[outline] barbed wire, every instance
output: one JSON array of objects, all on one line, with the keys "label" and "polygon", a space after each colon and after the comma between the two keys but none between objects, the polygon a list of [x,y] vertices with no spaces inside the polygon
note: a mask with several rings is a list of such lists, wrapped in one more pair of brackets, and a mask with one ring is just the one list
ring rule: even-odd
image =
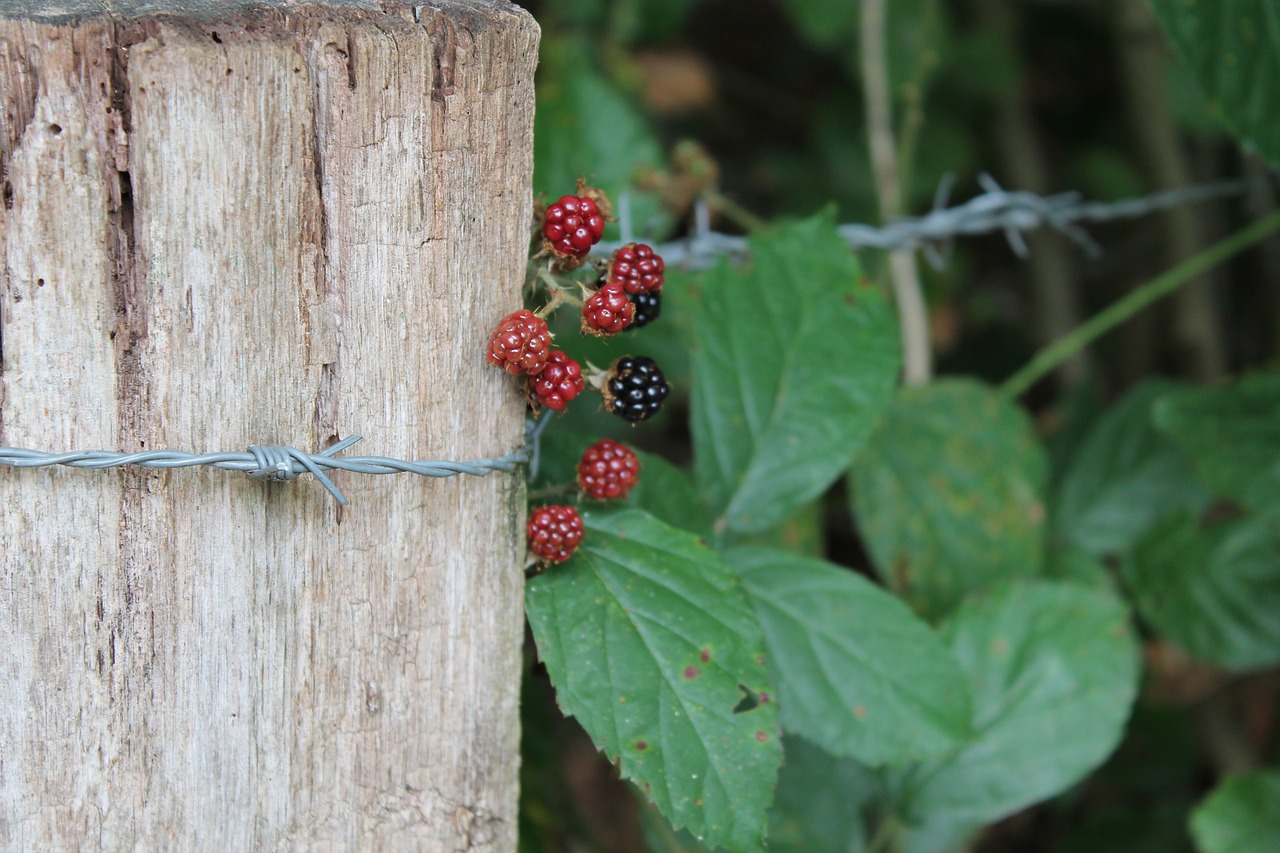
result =
[{"label": "barbed wire", "polygon": [[129,453],[96,450],[56,453],[0,446],[0,466],[27,468],[54,466],[91,469],[104,469],[128,465],[157,469],[168,469],[201,466],[244,472],[256,479],[291,480],[304,473],[311,473],[341,506],[350,503],[325,471],[340,470],[364,474],[410,473],[437,478],[466,474],[485,477],[495,471],[511,472],[520,464],[529,463],[534,477],[540,454],[541,435],[553,412],[546,410],[538,420],[526,420],[524,446],[501,457],[460,462],[437,460],[407,461],[384,456],[361,456],[339,457],[335,455],[363,439],[360,435],[352,435],[317,453],[307,453],[291,446],[253,445],[246,451],[197,454],[171,450],[158,450]]},{"label": "barbed wire", "polygon": [[[1131,219],[1181,205],[1237,196],[1265,187],[1275,188],[1274,175],[1195,185],[1113,202],[1088,202],[1077,191],[1044,196],[1029,192],[1004,190],[989,174],[978,177],[984,193],[956,207],[946,207],[954,184],[948,176],[937,189],[934,208],[924,216],[892,222],[882,227],[859,224],[839,225],[837,231],[852,248],[921,250],[936,267],[945,263],[947,250],[957,237],[1002,232],[1019,258],[1029,254],[1024,233],[1044,226],[1059,231],[1096,257],[1102,250],[1078,223]],[[436,478],[465,474],[484,477],[496,471],[508,472],[528,463],[530,480],[537,477],[542,433],[553,412],[546,410],[539,419],[526,421],[524,446],[502,457],[458,462],[442,460],[402,460],[384,456],[336,456],[362,438],[354,434],[315,454],[291,446],[253,445],[246,451],[196,454],[183,451],[157,450],[129,453],[97,450],[56,453],[0,446],[0,466],[23,468],[58,466],[89,469],[103,469],[131,465],[157,470],[201,466],[244,472],[257,479],[291,480],[310,472],[341,506],[350,503],[325,471],[339,470],[365,474],[411,473]],[[747,238],[711,231],[709,206],[702,200],[695,207],[694,230],[688,238],[654,246],[667,265],[698,269],[710,267],[722,256],[745,257],[748,253]],[[621,242],[598,244],[592,254],[606,256],[634,238],[629,199],[624,196],[619,203]]]},{"label": "barbed wire", "polygon": [[[1257,189],[1277,189],[1274,175],[1193,185],[1111,202],[1086,201],[1080,192],[1073,191],[1044,196],[1032,192],[1004,190],[989,173],[977,176],[983,193],[955,207],[947,207],[955,181],[949,174],[939,185],[931,212],[919,217],[897,220],[881,226],[854,223],[836,226],[839,234],[853,248],[871,248],[887,250],[920,250],[936,269],[945,265],[951,244],[959,237],[1003,232],[1013,251],[1022,259],[1030,255],[1025,233],[1045,227],[1058,231],[1082,247],[1092,257],[1100,256],[1102,249],[1079,223],[1097,223],[1136,218],[1182,205],[1244,195]],[[692,234],[685,238],[652,246],[670,268],[704,269],[714,265],[720,257],[743,258],[748,254],[747,237],[714,232],[710,226],[710,206],[701,199],[695,204]],[[623,239],[615,243],[599,243],[593,250],[593,256],[607,257],[619,247],[635,240],[629,196],[619,198],[619,224]]]}]

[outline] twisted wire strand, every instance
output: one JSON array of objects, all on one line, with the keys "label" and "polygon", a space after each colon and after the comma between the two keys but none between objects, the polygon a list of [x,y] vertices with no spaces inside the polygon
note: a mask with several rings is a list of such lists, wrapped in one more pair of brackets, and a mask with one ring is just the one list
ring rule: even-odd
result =
[{"label": "twisted wire strand", "polygon": [[525,445],[505,456],[460,462],[443,460],[404,460],[383,456],[335,456],[362,438],[352,435],[318,453],[307,453],[291,446],[253,445],[246,451],[197,454],[172,450],[157,450],[128,453],[98,450],[56,453],[11,447],[0,447],[0,466],[23,468],[58,466],[99,470],[129,465],[147,468],[168,469],[203,466],[242,472],[259,479],[292,480],[304,473],[313,474],[340,505],[348,505],[348,500],[325,472],[333,469],[373,475],[403,473],[438,478],[459,475],[486,476],[496,471],[508,472],[539,457],[541,437],[552,413],[548,409],[539,419],[526,421]]},{"label": "twisted wire strand", "polygon": [[[1095,258],[1102,250],[1079,223],[1097,223],[1136,218],[1178,206],[1244,195],[1256,190],[1277,187],[1274,175],[1193,185],[1111,202],[1086,201],[1077,191],[1042,196],[1035,193],[1005,190],[988,173],[977,177],[983,193],[959,205],[947,207],[954,184],[951,175],[943,179],[936,192],[934,208],[923,216],[893,221],[883,226],[854,223],[837,225],[838,234],[853,248],[921,250],[934,267],[944,266],[949,245],[958,237],[1003,232],[1013,251],[1022,259],[1029,255],[1024,233],[1044,227],[1061,232]],[[695,205],[693,232],[686,238],[653,246],[668,265],[702,270],[715,264],[720,257],[743,258],[749,251],[746,237],[711,231],[709,206],[702,200]],[[592,255],[604,257],[635,239],[628,196],[621,197],[619,219],[623,240],[595,245]]]}]

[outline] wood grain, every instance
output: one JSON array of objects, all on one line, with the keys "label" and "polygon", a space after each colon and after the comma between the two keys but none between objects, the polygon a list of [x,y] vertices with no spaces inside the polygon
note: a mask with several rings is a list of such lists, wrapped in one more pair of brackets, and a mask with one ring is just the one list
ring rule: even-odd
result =
[{"label": "wood grain", "polygon": [[[0,18],[0,444],[43,449],[242,449],[251,443],[322,447],[355,432],[366,437],[352,452],[456,460],[505,454],[521,442],[522,404],[513,382],[482,362],[488,328],[518,306],[531,211],[533,77],[538,26],[509,3],[475,1],[368,9],[336,4],[228,14],[217,20],[87,17],[66,25]],[[336,475],[352,505],[341,509],[308,477],[283,485],[207,469],[163,471],[0,470],[0,771],[0,845],[12,850],[86,848],[515,850],[523,577],[523,474],[438,479]]]}]

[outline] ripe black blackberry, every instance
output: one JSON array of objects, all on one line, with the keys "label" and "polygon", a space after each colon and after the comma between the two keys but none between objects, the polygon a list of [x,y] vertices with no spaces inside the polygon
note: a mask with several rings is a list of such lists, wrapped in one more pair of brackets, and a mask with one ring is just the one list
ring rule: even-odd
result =
[{"label": "ripe black blackberry", "polygon": [[636,293],[628,293],[627,298],[635,307],[634,315],[629,328],[639,328],[658,318],[661,310],[661,297],[660,290]]},{"label": "ripe black blackberry", "polygon": [[606,408],[629,422],[634,423],[647,419],[657,413],[670,392],[670,387],[654,360],[644,356],[627,356],[617,360],[607,373],[603,392]]}]

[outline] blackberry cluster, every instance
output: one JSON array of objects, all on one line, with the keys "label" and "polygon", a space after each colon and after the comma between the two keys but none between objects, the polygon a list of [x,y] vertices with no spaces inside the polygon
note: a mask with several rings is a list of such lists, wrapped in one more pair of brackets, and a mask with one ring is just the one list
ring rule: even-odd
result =
[{"label": "blackberry cluster", "polygon": [[670,387],[654,360],[645,356],[627,356],[617,360],[612,366],[606,377],[604,393],[606,408],[632,424],[649,418],[658,412],[670,392]]},{"label": "blackberry cluster", "polygon": [[634,315],[629,328],[639,328],[658,318],[661,310],[661,295],[659,291],[649,291],[637,293],[628,293],[627,298],[635,306]]}]

